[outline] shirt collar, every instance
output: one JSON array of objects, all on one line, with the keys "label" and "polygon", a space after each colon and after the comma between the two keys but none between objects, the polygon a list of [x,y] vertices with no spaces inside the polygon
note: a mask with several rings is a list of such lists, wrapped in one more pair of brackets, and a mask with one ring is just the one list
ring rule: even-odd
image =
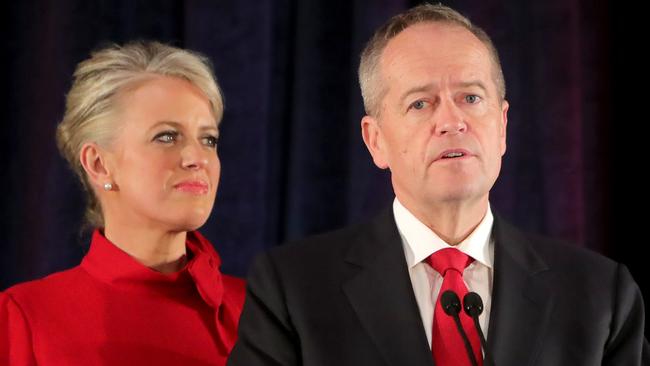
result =
[{"label": "shirt collar", "polygon": [[[441,249],[452,247],[444,241],[434,232],[419,220],[405,207],[395,198],[393,205],[393,210],[396,223],[399,232],[403,243],[408,267],[411,268],[424,260],[432,254]],[[491,233],[494,219],[488,202],[487,212],[479,224],[469,236],[455,247],[456,248],[489,268],[493,268],[493,255],[490,249]]]}]

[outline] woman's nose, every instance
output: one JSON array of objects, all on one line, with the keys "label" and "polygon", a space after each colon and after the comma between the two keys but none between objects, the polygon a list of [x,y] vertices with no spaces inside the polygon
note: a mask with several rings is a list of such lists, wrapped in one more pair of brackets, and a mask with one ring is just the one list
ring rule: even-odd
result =
[{"label": "woman's nose", "polygon": [[198,143],[188,143],[182,148],[181,153],[182,167],[186,169],[199,169],[203,168],[208,164],[208,160],[207,153]]}]

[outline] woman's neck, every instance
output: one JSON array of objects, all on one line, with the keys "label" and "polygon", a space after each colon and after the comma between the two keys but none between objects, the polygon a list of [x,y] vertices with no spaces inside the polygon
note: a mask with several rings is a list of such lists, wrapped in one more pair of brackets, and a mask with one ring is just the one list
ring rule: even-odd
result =
[{"label": "woman's neck", "polygon": [[105,237],[122,250],[142,264],[161,273],[172,273],[181,270],[185,265],[187,261],[186,254],[186,232],[168,232],[160,230],[154,230],[150,228],[140,228],[118,227],[107,222],[104,231]]}]

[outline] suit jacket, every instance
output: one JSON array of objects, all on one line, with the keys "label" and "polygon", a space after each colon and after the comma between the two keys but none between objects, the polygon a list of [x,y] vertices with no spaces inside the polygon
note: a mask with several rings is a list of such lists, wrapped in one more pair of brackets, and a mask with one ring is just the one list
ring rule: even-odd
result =
[{"label": "suit jacket", "polygon": [[[250,272],[246,299],[239,327],[239,338],[226,365],[233,366],[286,365],[358,366],[363,365],[434,365],[412,288],[401,241],[391,210],[387,210],[370,222],[302,240],[292,245],[275,248],[257,258]],[[595,253],[573,246],[525,234],[495,215],[493,234],[495,238],[494,279],[487,351],[497,366],[552,365],[647,365],[650,353],[644,335],[644,304],[638,287],[625,267]]]}]

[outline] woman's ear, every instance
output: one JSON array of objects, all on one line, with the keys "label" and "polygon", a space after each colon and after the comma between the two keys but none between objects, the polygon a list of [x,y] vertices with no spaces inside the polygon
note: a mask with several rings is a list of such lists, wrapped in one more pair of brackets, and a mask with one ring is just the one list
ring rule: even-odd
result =
[{"label": "woman's ear", "polygon": [[105,150],[101,149],[96,143],[92,142],[90,143],[85,143],[82,147],[80,153],[80,162],[87,175],[89,183],[97,189],[103,189],[108,184],[114,185],[115,184],[112,180],[111,172],[107,165],[107,159]]}]

